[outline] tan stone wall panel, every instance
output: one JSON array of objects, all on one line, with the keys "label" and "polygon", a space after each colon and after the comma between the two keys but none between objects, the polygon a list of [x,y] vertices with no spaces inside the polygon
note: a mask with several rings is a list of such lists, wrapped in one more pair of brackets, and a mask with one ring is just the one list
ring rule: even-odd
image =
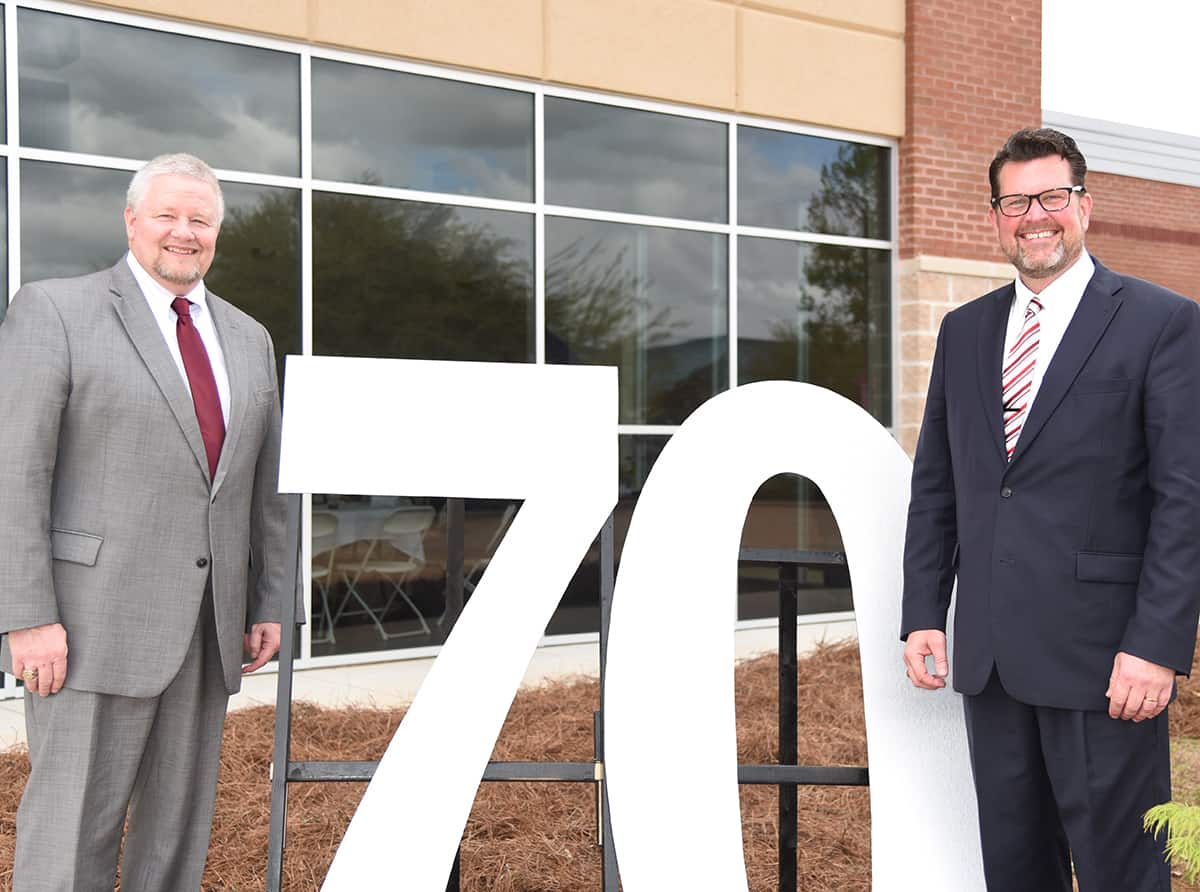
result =
[{"label": "tan stone wall panel", "polygon": [[535,78],[542,75],[542,0],[385,0],[312,0],[310,39],[315,42]]},{"label": "tan stone wall panel", "polygon": [[546,79],[557,82],[726,109],[733,108],[735,101],[736,10],[728,5],[707,0],[546,0]]},{"label": "tan stone wall panel", "polygon": [[905,0],[747,0],[742,4],[748,7],[759,7],[819,18],[834,23],[844,23],[858,27],[881,31],[896,35],[903,35],[905,28]]},{"label": "tan stone wall panel", "polygon": [[898,442],[911,454],[917,441],[939,328],[946,313],[1011,281],[1015,271],[1005,264],[934,256],[920,256],[899,261],[900,292],[897,298],[900,322],[900,340],[897,356],[899,371],[899,409],[894,428]]},{"label": "tan stone wall panel", "polygon": [[904,134],[904,92],[905,52],[903,40],[859,31],[849,30],[760,11],[742,9],[740,111],[900,137]]},{"label": "tan stone wall panel", "polygon": [[303,39],[307,37],[308,11],[308,0],[257,0],[251,3],[244,0],[207,0],[202,4],[180,0],[132,0],[128,2],[101,5],[133,13],[144,13],[200,23],[264,33],[283,37]]}]

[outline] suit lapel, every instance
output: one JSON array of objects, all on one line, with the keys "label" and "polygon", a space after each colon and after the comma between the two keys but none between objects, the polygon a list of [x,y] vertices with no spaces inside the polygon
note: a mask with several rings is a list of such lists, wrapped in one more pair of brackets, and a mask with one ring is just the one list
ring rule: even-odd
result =
[{"label": "suit lapel", "polygon": [[1016,287],[1010,284],[997,293],[986,308],[980,321],[977,351],[978,371],[977,378],[980,390],[980,402],[992,435],[992,439],[1001,456],[1006,456],[1003,422],[1002,388],[1002,360],[1008,316]]},{"label": "suit lapel", "polygon": [[207,305],[212,317],[224,358],[230,389],[230,403],[225,436],[213,484],[214,493],[221,485],[226,475],[230,459],[236,448],[238,440],[244,427],[249,397],[249,375],[246,363],[250,352],[242,344],[243,333],[234,315],[224,301],[207,290]]},{"label": "suit lapel", "polygon": [[1010,466],[1016,463],[1032,444],[1040,431],[1066,395],[1087,359],[1106,330],[1121,303],[1121,299],[1115,293],[1122,287],[1119,278],[1096,261],[1096,269],[1066,330],[1064,336],[1045,371],[1043,379],[1017,443]]},{"label": "suit lapel", "polygon": [[162,393],[175,417],[196,460],[207,479],[208,473],[207,458],[191,395],[164,340],[162,332],[124,259],[112,268],[110,284],[114,307],[134,347]]}]

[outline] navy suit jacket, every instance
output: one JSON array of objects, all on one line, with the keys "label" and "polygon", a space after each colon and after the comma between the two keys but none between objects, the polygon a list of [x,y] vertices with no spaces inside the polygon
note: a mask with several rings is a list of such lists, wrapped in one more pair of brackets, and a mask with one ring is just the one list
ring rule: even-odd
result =
[{"label": "navy suit jacket", "polygon": [[958,580],[951,671],[956,691],[979,694],[995,667],[1008,694],[1028,704],[1074,709],[1108,709],[1105,694],[1115,654],[1120,650],[1188,674],[1196,642],[1200,594],[1200,305],[1158,286],[1113,272],[1098,264],[1045,375],[1010,463],[1005,456],[1000,392],[1003,343],[1014,287],[1010,284],[949,313],[941,325],[913,472],[904,561],[902,637],[921,629],[945,629],[954,581]]}]

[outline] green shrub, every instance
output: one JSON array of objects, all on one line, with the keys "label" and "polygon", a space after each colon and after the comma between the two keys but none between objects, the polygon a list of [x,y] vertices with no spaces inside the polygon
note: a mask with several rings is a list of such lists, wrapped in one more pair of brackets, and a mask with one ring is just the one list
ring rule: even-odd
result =
[{"label": "green shrub", "polygon": [[1194,883],[1200,880],[1200,806],[1183,804],[1178,802],[1169,802],[1149,809],[1144,816],[1144,828],[1157,838],[1159,833],[1165,830],[1167,855],[1184,870],[1183,877],[1187,883]]}]

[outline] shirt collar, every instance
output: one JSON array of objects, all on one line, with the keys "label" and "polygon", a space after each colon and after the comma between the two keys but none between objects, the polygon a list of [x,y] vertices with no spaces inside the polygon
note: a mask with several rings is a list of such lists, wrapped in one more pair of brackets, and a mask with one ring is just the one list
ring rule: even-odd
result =
[{"label": "shirt collar", "polygon": [[1096,266],[1087,251],[1081,251],[1079,258],[1056,279],[1036,295],[1028,288],[1018,275],[1015,280],[1016,296],[1016,305],[1024,309],[1032,298],[1037,297],[1043,308],[1065,305],[1073,306],[1077,304],[1093,275]]},{"label": "shirt collar", "polygon": [[[144,269],[130,251],[126,255],[127,264],[143,294],[154,310],[160,314],[169,310],[174,313],[171,305],[177,295],[165,288]],[[202,278],[184,295],[193,306],[191,310],[192,314],[207,312],[206,291]]]}]

